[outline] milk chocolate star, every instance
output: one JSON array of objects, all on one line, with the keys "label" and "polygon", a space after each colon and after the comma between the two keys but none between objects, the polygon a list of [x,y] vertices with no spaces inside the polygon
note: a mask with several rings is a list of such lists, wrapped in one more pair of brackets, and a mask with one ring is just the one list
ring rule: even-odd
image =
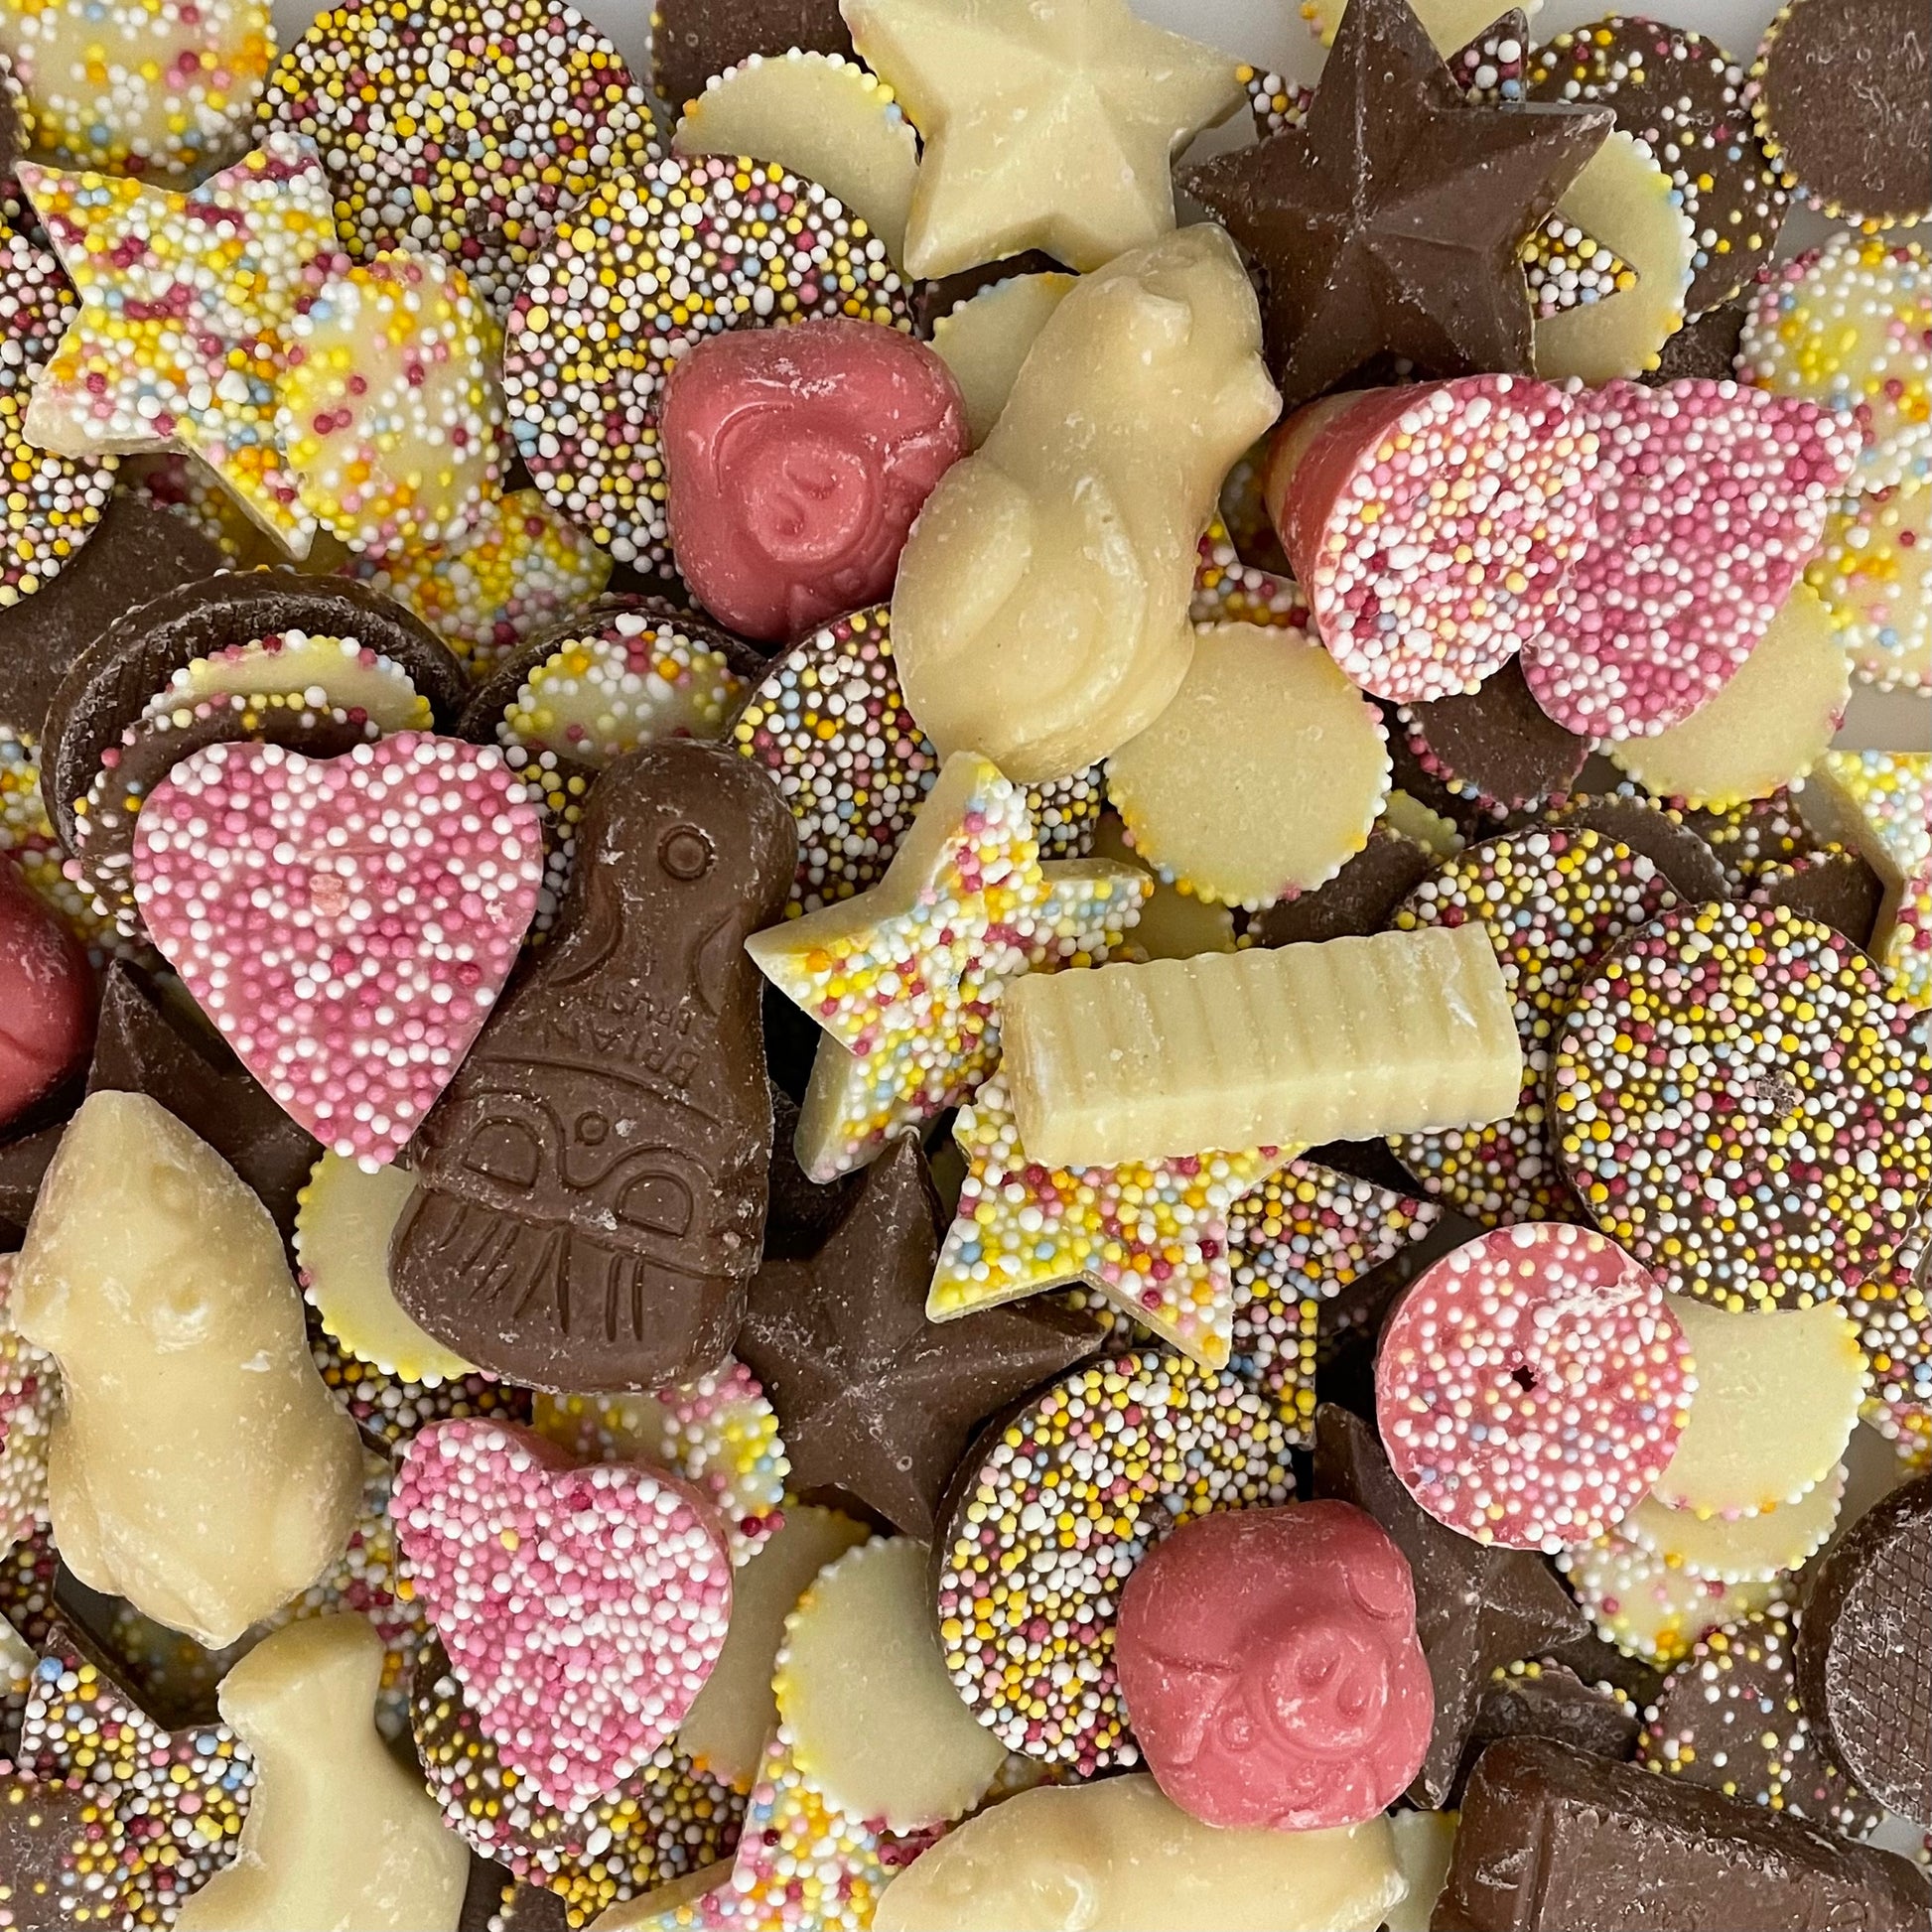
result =
[{"label": "milk chocolate star", "polygon": [[918,1141],[902,1135],[870,1169],[845,1220],[810,1261],[767,1259],[755,1282],[737,1352],[762,1384],[777,1414],[796,1491],[842,1491],[910,1536],[929,1540],[940,1496],[980,1423],[1092,1352],[1103,1338],[1099,1323],[1049,1302],[990,1310],[941,1325],[926,1320],[925,1300],[939,1246],[941,1210]]},{"label": "milk chocolate star", "polygon": [[1423,376],[1532,372],[1532,313],[1521,260],[1523,245],[1613,125],[1609,109],[1561,106],[1491,106],[1465,96],[1405,0],[1352,0],[1305,120],[1255,146],[1213,159],[1183,176],[1182,185],[1217,215],[1260,265],[1266,284],[1267,359],[1289,409],[1320,396],[1378,357],[1405,357]]}]

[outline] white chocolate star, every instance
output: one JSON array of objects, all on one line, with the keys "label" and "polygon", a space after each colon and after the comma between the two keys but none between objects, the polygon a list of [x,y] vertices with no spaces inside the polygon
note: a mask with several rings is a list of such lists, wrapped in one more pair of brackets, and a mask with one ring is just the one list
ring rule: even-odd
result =
[{"label": "white chocolate star", "polygon": [[845,0],[843,10],[860,54],[890,84],[925,142],[906,234],[905,264],[914,275],[932,278],[1035,247],[1084,272],[1156,239],[1174,225],[1170,164],[1196,132],[1225,118],[1243,96],[1233,62],[1213,49],[1138,20],[1123,0]]}]

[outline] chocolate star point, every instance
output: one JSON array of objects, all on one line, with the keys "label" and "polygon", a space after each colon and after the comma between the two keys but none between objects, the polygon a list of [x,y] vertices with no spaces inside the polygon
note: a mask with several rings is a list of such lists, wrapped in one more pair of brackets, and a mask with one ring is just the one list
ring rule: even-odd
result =
[{"label": "chocolate star point", "polygon": [[796,1491],[841,1491],[908,1535],[930,1540],[939,1498],[980,1423],[1091,1353],[1103,1339],[1100,1325],[1057,1305],[1042,1303],[989,1310],[942,1325],[926,1320],[925,1302],[939,1247],[941,1212],[918,1141],[901,1135],[868,1171],[845,1218],[810,1260],[767,1259],[755,1282],[737,1352],[762,1384],[777,1413]]},{"label": "chocolate star point", "polygon": [[1267,357],[1289,410],[1324,394],[1379,357],[1406,357],[1423,376],[1449,377],[1475,372],[1532,373],[1532,311],[1522,269],[1521,248],[1613,125],[1607,109],[1487,105],[1462,93],[1406,0],[1361,0],[1348,8],[1307,118],[1253,147],[1215,158],[1184,176],[1182,184],[1216,215],[1257,261],[1264,275]]}]

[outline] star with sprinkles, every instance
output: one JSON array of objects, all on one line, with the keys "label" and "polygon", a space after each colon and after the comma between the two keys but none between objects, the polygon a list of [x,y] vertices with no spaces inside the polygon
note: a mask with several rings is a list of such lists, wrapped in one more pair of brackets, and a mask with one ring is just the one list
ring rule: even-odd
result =
[{"label": "star with sprinkles", "polygon": [[316,529],[279,442],[277,394],[287,362],[291,324],[312,263],[335,247],[335,219],[329,187],[315,149],[306,139],[269,134],[260,147],[187,194],[146,188],[136,181],[22,164],[19,174],[80,303],[37,385],[23,425],[29,442],[68,456],[180,449],[205,461],[262,528],[294,558],[306,557]]},{"label": "star with sprinkles", "polygon": [[1548,105],[1492,106],[1464,95],[1406,0],[1354,0],[1347,10],[1306,118],[1259,144],[1215,158],[1183,175],[1181,184],[1218,217],[1263,269],[1267,360],[1289,410],[1325,393],[1380,356],[1403,356],[1425,376],[1533,372],[1531,305],[1522,267],[1523,248],[1613,125],[1611,109]]},{"label": "star with sprinkles", "polygon": [[954,1132],[968,1167],[956,1216],[942,1246],[927,1302],[927,1314],[940,1322],[1074,1283],[1086,1282],[1151,1332],[1210,1369],[1229,1363],[1235,1302],[1227,1224],[1231,1205],[1284,1166],[1297,1150],[1255,1148],[1099,1169],[1055,1170],[1031,1160],[1022,1146],[1004,1084],[996,1076],[959,1113]]},{"label": "star with sprinkles", "polygon": [[872,1161],[895,1133],[922,1125],[970,1097],[998,1064],[1000,1000],[1006,983],[1022,973],[1101,962],[1137,918],[1151,882],[1139,869],[1099,860],[1042,863],[1025,793],[976,753],[949,759],[920,813],[881,882],[864,894],[753,936],[746,948],[766,977],[823,1029],[795,1143],[805,1175],[821,1183]]}]

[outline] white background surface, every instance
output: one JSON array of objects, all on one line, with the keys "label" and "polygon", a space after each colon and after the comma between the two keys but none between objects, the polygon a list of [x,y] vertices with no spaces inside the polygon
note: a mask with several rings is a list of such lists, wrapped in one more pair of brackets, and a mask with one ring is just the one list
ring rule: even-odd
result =
[{"label": "white background surface", "polygon": [[[1232,56],[1308,82],[1317,78],[1323,50],[1299,15],[1297,0],[1132,0],[1135,10],[1150,20],[1221,47]],[[1648,0],[1646,12],[1713,37],[1746,68],[1780,0]],[[1893,750],[1922,749],[1932,742],[1932,700],[1858,690],[1839,742]],[[650,0],[574,0],[579,9],[609,34],[641,78],[648,75]],[[1549,0],[1531,19],[1532,40],[1541,40],[1614,10],[1616,0]],[[1831,224],[1801,208],[1794,208],[1785,228],[1781,254],[1812,244],[1828,232]],[[318,9],[304,0],[275,0],[275,18],[284,48],[293,44]],[[1203,140],[1202,151],[1246,141],[1250,123],[1241,111],[1227,126]]]}]

